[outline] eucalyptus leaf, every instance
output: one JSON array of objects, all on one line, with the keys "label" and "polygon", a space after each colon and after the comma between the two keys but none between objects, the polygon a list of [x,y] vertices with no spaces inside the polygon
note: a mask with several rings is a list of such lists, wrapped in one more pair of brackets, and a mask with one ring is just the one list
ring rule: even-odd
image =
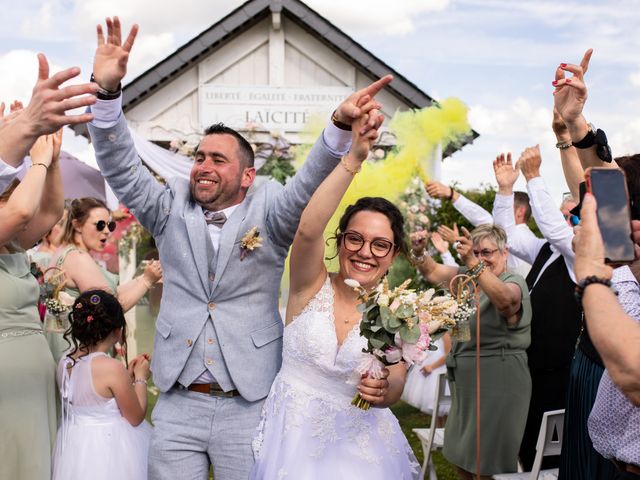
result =
[{"label": "eucalyptus leaf", "polygon": [[411,328],[405,325],[400,329],[400,335],[403,341],[410,343],[416,343],[420,337],[421,333],[419,328],[416,324]]}]

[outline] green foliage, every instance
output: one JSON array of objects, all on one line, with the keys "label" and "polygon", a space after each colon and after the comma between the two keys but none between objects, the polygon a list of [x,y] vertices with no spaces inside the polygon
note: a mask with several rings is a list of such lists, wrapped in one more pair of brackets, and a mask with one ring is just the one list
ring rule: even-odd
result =
[{"label": "green foliage", "polygon": [[268,176],[282,184],[285,184],[287,179],[291,177],[295,174],[295,169],[290,159],[282,156],[271,155],[257,173],[260,175]]}]

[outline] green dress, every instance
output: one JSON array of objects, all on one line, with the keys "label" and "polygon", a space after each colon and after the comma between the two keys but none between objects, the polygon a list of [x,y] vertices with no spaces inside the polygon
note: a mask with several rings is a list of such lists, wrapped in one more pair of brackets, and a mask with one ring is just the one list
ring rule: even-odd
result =
[{"label": "green dress", "polygon": [[[68,326],[67,312],[63,313],[58,318],[47,312],[45,335],[48,342],[56,364],[62,356],[64,352],[70,348],[70,344],[64,338],[64,333]],[[109,287],[114,294],[117,292],[118,276],[108,271],[98,264]],[[80,250],[74,246],[67,246],[62,251],[58,257],[55,266],[61,269],[68,254],[73,251]],[[75,299],[82,293],[76,288],[65,287],[61,290]]]},{"label": "green dress", "polygon": [[[480,342],[481,346],[480,369],[480,429],[481,435],[480,474],[487,475],[517,471],[518,454],[526,422],[531,392],[531,381],[528,367],[526,350],[530,343],[531,309],[528,290],[525,280],[520,275],[507,271],[498,277],[504,282],[517,284],[522,292],[522,307],[519,321],[515,327],[508,327],[505,318],[501,316],[485,294],[480,294]],[[452,463],[472,473],[476,473],[476,318],[474,314],[471,318],[471,340],[467,342],[454,342],[446,362],[452,395],[452,404],[446,425],[443,454]]]},{"label": "green dress", "polygon": [[49,480],[51,476],[51,453],[56,433],[56,396],[55,365],[43,333],[37,306],[39,287],[37,280],[30,272],[30,266],[26,252],[17,248],[9,248],[14,253],[0,254],[0,475],[0,479],[25,480]]}]

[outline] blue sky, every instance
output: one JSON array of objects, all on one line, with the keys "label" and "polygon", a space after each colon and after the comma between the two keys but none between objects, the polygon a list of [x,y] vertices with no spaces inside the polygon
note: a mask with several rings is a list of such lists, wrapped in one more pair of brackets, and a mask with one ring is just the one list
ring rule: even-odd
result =
[{"label": "blue sky", "polygon": [[[615,155],[640,152],[640,32],[640,0],[604,1],[407,0],[308,0],[308,4],[434,98],[457,96],[470,107],[470,122],[482,137],[443,163],[444,182],[458,181],[465,188],[493,181],[491,162],[498,152],[511,151],[517,156],[525,147],[540,143],[543,155],[543,174],[558,204],[565,189],[554,138],[550,128],[552,97],[551,83],[556,65],[561,62],[577,63],[587,48],[595,48],[587,78],[590,94],[586,111],[587,118],[607,132]],[[126,24],[140,23],[141,32],[132,55],[129,80],[204,30],[242,2],[237,0],[194,0],[183,2],[160,0],[21,0],[0,0],[4,20],[0,35],[0,98],[27,100],[36,76],[36,51],[46,53],[54,69],[78,64],[88,78],[95,42],[94,25],[107,15],[119,14]],[[91,163],[91,151],[82,141],[67,133],[63,148]],[[524,181],[520,179],[517,186],[524,189]]]}]

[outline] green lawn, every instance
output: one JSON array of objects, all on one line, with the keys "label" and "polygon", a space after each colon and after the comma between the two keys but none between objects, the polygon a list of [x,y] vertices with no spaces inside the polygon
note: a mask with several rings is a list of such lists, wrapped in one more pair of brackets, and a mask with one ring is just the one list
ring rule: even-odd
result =
[{"label": "green lawn", "polygon": [[[411,406],[403,402],[399,402],[391,408],[391,409],[398,419],[403,431],[409,442],[420,464],[422,464],[423,458],[423,454],[420,442],[416,435],[412,431],[413,428],[422,428],[429,427],[430,417]],[[454,468],[446,461],[440,452],[435,452],[433,456],[439,480],[457,480]],[[157,400],[156,389],[149,380],[150,385],[148,399],[147,420],[150,420],[151,412]]]}]

